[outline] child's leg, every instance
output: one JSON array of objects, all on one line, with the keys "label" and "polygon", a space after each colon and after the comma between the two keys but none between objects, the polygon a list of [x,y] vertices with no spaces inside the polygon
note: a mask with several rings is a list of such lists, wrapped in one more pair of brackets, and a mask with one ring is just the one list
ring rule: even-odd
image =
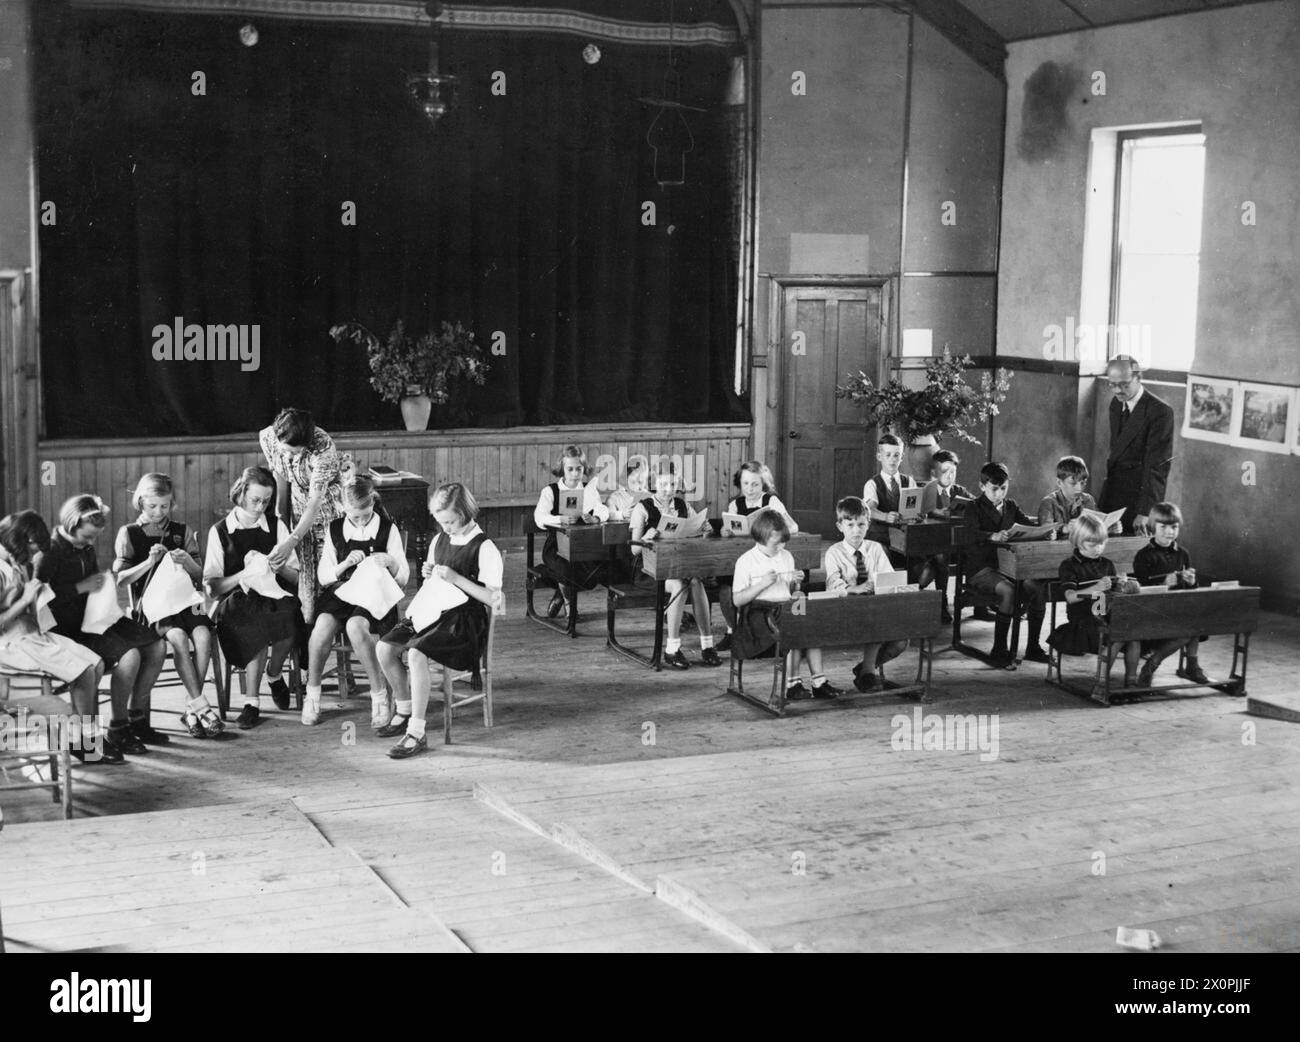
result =
[{"label": "child's leg", "polygon": [[1026,657],[1038,661],[1046,661],[1046,655],[1040,644],[1041,631],[1045,615],[1045,596],[1043,584],[1034,580],[1024,580],[1021,584],[1021,600],[1027,607],[1027,624]]},{"label": "child's leg", "polygon": [[995,583],[993,592],[998,599],[997,612],[995,620],[994,641],[991,656],[998,658],[1009,658],[1014,656],[1007,643],[1015,607],[1014,586],[1011,581],[1000,578]]},{"label": "child's leg", "polygon": [[358,615],[349,619],[345,627],[350,644],[360,660],[368,682],[372,701],[377,697],[385,700],[387,696],[384,688],[383,677],[376,654],[376,637],[372,634],[368,620]]},{"label": "child's leg", "polygon": [[193,661],[199,686],[200,692],[207,676],[212,661],[213,653],[214,632],[211,627],[205,626],[195,627],[190,637],[193,647]]},{"label": "child's leg", "polygon": [[1125,685],[1130,686],[1136,682],[1141,658],[1141,645],[1139,641],[1129,641],[1124,644],[1125,678]]},{"label": "child's leg", "polygon": [[133,719],[148,719],[151,707],[151,695],[153,687],[161,672],[165,659],[165,643],[161,638],[140,649],[140,663],[132,684],[132,692],[129,707],[129,716]]},{"label": "child's leg", "polygon": [[273,681],[279,678],[285,662],[292,650],[295,638],[291,636],[271,645],[269,654],[265,660],[265,671],[268,681]]},{"label": "child's leg", "polygon": [[191,656],[189,635],[179,627],[170,627],[164,635],[164,639],[172,651],[174,666],[188,695],[187,703],[202,698],[201,683]]},{"label": "child's leg", "polygon": [[410,665],[410,691],[412,710],[407,726],[407,733],[418,739],[424,737],[426,725],[426,713],[431,694],[432,676],[438,668],[427,656],[412,648],[408,653]]},{"label": "child's leg", "polygon": [[701,650],[712,648],[714,643],[712,633],[711,612],[706,590],[702,581],[698,579],[691,579],[690,584],[690,591],[694,608],[696,622],[700,635]]},{"label": "child's leg", "polygon": [[929,558],[924,561],[919,570],[917,580],[919,586],[922,590],[932,582],[936,581],[937,572],[935,558]]},{"label": "child's leg", "polygon": [[396,644],[380,642],[377,647],[377,657],[380,667],[392,690],[395,702],[395,712],[399,717],[409,718],[412,714],[412,699],[408,671],[402,660],[403,648]]},{"label": "child's leg", "polygon": [[103,674],[103,664],[101,660],[97,665],[89,667],[70,683],[70,702],[79,716],[97,721],[99,712],[97,702],[99,682]]},{"label": "child's leg", "polygon": [[802,653],[812,678],[813,687],[821,686],[826,680],[823,668],[823,658],[821,649],[807,649]]},{"label": "child's leg", "polygon": [[719,606],[726,625],[726,632],[732,635],[736,622],[736,611],[734,603],[732,581],[728,578],[722,578],[719,583]]},{"label": "child's leg", "polygon": [[111,704],[111,713],[110,726],[116,728],[128,725],[129,710],[136,679],[140,670],[141,660],[139,649],[133,648],[125,653],[113,669],[110,680]]},{"label": "child's leg", "polygon": [[[315,707],[319,707],[322,693],[322,681],[325,664],[328,658],[334,638],[340,626],[337,617],[327,613],[319,613],[313,626],[308,645],[308,675],[306,689],[306,702]],[[344,677],[340,675],[337,679],[340,687],[340,696],[343,694]]]},{"label": "child's leg", "polygon": [[665,583],[665,590],[669,600],[666,615],[666,621],[667,633],[665,647],[666,654],[673,654],[680,649],[680,632],[682,617],[684,613],[686,592],[682,580],[669,579]]},{"label": "child's leg", "polygon": [[244,668],[245,689],[244,694],[244,705],[258,707],[260,703],[260,684],[266,665],[268,654],[268,648],[262,648],[247,664]]}]

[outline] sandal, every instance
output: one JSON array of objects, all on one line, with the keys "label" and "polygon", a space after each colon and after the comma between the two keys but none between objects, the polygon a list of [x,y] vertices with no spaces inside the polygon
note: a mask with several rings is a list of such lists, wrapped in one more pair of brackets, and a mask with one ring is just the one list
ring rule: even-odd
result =
[{"label": "sandal", "polygon": [[181,715],[181,725],[186,730],[190,737],[197,739],[202,739],[208,736],[205,728],[201,720],[200,716],[187,711]]},{"label": "sandal", "polygon": [[224,732],[225,726],[219,715],[213,707],[209,706],[199,713],[197,719],[202,726],[206,737],[213,738]]}]

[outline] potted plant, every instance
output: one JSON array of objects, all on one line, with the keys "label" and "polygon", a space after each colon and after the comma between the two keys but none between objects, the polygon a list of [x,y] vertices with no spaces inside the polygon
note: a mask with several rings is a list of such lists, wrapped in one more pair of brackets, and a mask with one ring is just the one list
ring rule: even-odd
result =
[{"label": "potted plant", "polygon": [[418,337],[410,335],[399,319],[386,339],[382,341],[364,325],[354,321],[332,327],[328,332],[337,343],[347,340],[366,348],[371,375],[370,384],[383,400],[400,404],[407,431],[426,429],[433,404],[447,403],[456,381],[464,380],[483,385],[488,368],[474,334],[459,323],[442,322],[437,332],[427,332]]},{"label": "potted plant", "polygon": [[969,355],[953,358],[945,348],[943,355],[929,360],[925,368],[926,383],[923,388],[909,388],[895,377],[879,387],[861,370],[836,388],[836,396],[864,406],[866,430],[877,429],[898,435],[910,447],[909,458],[913,476],[928,481],[930,458],[939,447],[937,438],[944,435],[979,444],[968,428],[997,414],[1010,386],[1011,373],[1001,367],[994,373],[982,373],[978,389],[967,383],[962,376],[973,364]]}]

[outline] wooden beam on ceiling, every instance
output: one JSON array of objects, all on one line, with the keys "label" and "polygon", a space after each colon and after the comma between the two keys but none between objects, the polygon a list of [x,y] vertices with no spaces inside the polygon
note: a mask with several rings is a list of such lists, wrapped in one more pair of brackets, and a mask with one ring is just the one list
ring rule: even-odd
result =
[{"label": "wooden beam on ceiling", "polygon": [[981,66],[993,74],[1000,81],[1005,82],[1006,43],[998,33],[956,0],[912,0],[911,6],[915,13],[935,28]]}]

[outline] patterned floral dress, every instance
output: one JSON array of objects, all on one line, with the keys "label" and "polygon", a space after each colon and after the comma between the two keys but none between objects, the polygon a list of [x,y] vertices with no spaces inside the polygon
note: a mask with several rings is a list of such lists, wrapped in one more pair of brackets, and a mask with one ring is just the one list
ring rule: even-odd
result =
[{"label": "patterned floral dress", "polygon": [[276,481],[288,481],[291,492],[292,518],[284,519],[290,527],[296,527],[311,496],[318,490],[324,491],[313,527],[296,547],[301,567],[301,574],[298,594],[304,618],[309,625],[314,621],[316,600],[320,593],[317,567],[330,522],[344,515],[342,496],[343,475],[353,467],[350,455],[339,452],[330,436],[317,427],[310,445],[295,457],[281,445],[275,435],[274,427],[270,426],[259,432],[259,444]]}]

